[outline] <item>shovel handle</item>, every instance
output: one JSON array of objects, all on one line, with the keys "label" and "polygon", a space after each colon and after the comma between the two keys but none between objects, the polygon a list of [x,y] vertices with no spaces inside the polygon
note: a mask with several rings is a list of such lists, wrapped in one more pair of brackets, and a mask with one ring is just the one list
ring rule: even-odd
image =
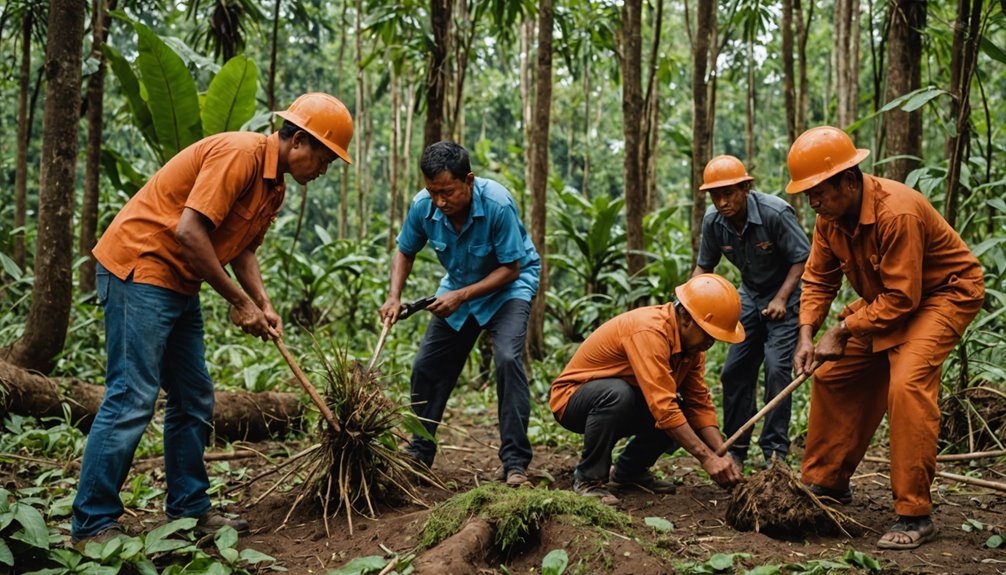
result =
[{"label": "shovel handle", "polygon": [[334,431],[341,432],[341,426],[331,410],[325,403],[317,391],[307,378],[284,344],[279,334],[271,326],[269,332],[273,342],[293,372],[297,380],[308,394],[313,402],[318,408],[322,415],[330,425]]},{"label": "shovel handle", "polygon": [[732,445],[768,413],[787,397],[809,377],[813,374],[820,365],[820,362],[815,362],[809,371],[805,372],[796,378],[782,390],[728,439],[723,444],[715,453],[719,456],[723,456]]}]

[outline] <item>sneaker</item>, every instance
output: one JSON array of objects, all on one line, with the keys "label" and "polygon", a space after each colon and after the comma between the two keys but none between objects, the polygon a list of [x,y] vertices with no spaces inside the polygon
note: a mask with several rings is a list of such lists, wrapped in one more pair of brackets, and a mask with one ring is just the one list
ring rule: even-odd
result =
[{"label": "sneaker", "polygon": [[228,526],[234,529],[240,534],[247,534],[250,530],[250,526],[248,522],[236,514],[227,514],[214,510],[210,510],[197,518],[196,530],[205,534],[214,533],[221,527]]},{"label": "sneaker", "polygon": [[592,497],[596,498],[605,505],[614,506],[618,505],[620,501],[616,496],[606,489],[604,481],[581,481],[574,478],[573,486],[573,490],[576,494],[587,497]]},{"label": "sneaker", "polygon": [[659,479],[649,470],[645,470],[643,473],[632,476],[624,477],[618,474],[617,468],[613,468],[610,474],[612,484],[618,487],[636,487],[652,493],[665,494],[672,494],[676,492],[676,485],[672,482]]},{"label": "sneaker", "polygon": [[824,498],[829,499],[843,505],[851,504],[852,500],[852,492],[851,488],[846,488],[845,490],[829,488],[814,484],[807,485],[809,491],[819,498]]},{"label": "sneaker", "polygon": [[89,543],[94,543],[103,544],[114,539],[121,537],[128,537],[128,535],[119,524],[114,524],[103,529],[91,536],[71,539],[72,546],[78,551],[82,553],[85,547]]}]

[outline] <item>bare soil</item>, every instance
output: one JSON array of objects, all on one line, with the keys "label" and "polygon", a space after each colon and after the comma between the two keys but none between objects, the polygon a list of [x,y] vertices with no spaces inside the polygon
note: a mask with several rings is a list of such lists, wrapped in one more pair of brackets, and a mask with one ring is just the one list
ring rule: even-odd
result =
[{"label": "bare soil", "polygon": [[[863,526],[854,537],[809,535],[782,540],[757,533],[736,531],[724,521],[731,494],[710,482],[693,458],[681,451],[677,457],[662,457],[655,470],[680,482],[677,494],[659,495],[636,491],[620,491],[621,509],[633,518],[632,529],[622,534],[552,519],[520,549],[494,550],[481,560],[477,573],[502,573],[498,566],[505,565],[509,573],[540,572],[543,557],[553,549],[565,549],[571,561],[567,573],[653,574],[674,573],[677,564],[706,561],[715,553],[750,553],[740,564],[747,568],[765,564],[805,563],[810,560],[839,558],[852,548],[880,560],[886,573],[964,573],[978,575],[1006,574],[1006,549],[988,549],[983,545],[993,533],[1006,534],[1006,494],[937,479],[932,491],[936,507],[934,518],[941,531],[934,541],[909,552],[876,549],[875,542],[895,520],[886,465],[864,461],[853,480],[854,502],[837,508]],[[419,506],[381,507],[375,519],[355,516],[351,535],[344,515],[328,521],[328,534],[318,506],[305,502],[286,520],[297,491],[290,480],[254,506],[248,504],[272,486],[272,477],[254,483],[242,492],[231,495],[239,501],[229,507],[251,521],[253,533],[241,539],[242,544],[276,557],[293,575],[325,573],[363,555],[412,554],[429,509]],[[498,440],[495,425],[465,425],[468,435],[441,428],[442,451],[432,469],[450,489],[421,486],[420,492],[430,506],[493,479],[498,463],[493,446]],[[579,457],[572,447],[553,448],[537,446],[531,470],[540,488],[571,489],[571,472]],[[123,519],[134,528],[149,529],[163,521],[163,515],[152,510],[135,512]],[[1006,478],[1006,462],[1002,458],[982,471],[983,477],[1001,482]],[[269,468],[261,459],[228,462],[231,469],[248,466],[251,476]],[[646,517],[661,517],[673,523],[675,529],[661,534],[643,523]],[[942,465],[941,469],[964,473],[968,465]],[[968,520],[975,520],[982,528],[961,529]],[[220,468],[211,467],[211,473],[220,478]],[[556,479],[551,485],[542,475]],[[879,447],[874,454],[884,455]]]}]

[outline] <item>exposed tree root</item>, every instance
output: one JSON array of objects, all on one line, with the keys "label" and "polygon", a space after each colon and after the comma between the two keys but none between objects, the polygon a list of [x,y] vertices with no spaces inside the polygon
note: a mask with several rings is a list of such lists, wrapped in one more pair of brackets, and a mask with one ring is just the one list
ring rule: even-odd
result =
[{"label": "exposed tree root", "polygon": [[850,517],[824,504],[808,490],[789,467],[776,460],[769,469],[753,475],[734,489],[733,496],[727,510],[726,521],[738,531],[756,531],[779,539],[802,538],[808,534],[831,535],[843,534],[850,537],[846,527],[855,523]]},{"label": "exposed tree root", "polygon": [[496,530],[492,524],[483,519],[473,518],[458,532],[416,558],[412,564],[417,575],[468,575],[479,572],[480,568],[491,551]]}]

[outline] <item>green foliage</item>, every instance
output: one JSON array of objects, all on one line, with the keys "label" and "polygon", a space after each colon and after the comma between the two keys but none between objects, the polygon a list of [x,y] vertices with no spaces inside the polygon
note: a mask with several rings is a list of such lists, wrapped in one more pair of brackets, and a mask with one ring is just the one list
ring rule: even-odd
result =
[{"label": "green foliage", "polygon": [[50,459],[60,461],[69,461],[82,455],[86,439],[84,434],[71,423],[69,415],[69,406],[64,405],[64,418],[43,418],[41,424],[37,419],[12,413],[8,414],[3,423],[5,432],[0,435],[0,451]]},{"label": "green foliage", "polygon": [[644,519],[644,523],[648,526],[653,528],[656,532],[665,533],[674,530],[674,524],[670,521],[664,518],[651,516]]},{"label": "green foliage", "polygon": [[431,513],[418,538],[420,548],[429,548],[459,531],[468,518],[476,515],[496,526],[495,542],[500,548],[506,549],[525,540],[529,532],[535,530],[545,521],[555,516],[564,515],[582,524],[606,528],[624,529],[630,524],[630,518],[593,498],[582,497],[569,491],[538,488],[532,489],[512,489],[499,483],[490,483],[453,497],[438,505]]},{"label": "green foliage", "polygon": [[702,575],[709,574],[730,573],[734,572],[734,565],[737,560],[749,558],[751,554],[743,553],[718,553],[711,556],[708,560],[703,563],[689,563],[681,564],[676,566],[676,571],[682,575]]},{"label": "green foliage", "polygon": [[258,70],[254,62],[245,56],[239,55],[229,60],[211,81],[203,106],[201,118],[204,136],[227,131],[238,131],[254,115],[256,89]]},{"label": "green foliage", "polygon": [[563,575],[568,565],[569,561],[568,555],[565,550],[559,549],[555,549],[546,554],[542,562],[542,575]]}]

